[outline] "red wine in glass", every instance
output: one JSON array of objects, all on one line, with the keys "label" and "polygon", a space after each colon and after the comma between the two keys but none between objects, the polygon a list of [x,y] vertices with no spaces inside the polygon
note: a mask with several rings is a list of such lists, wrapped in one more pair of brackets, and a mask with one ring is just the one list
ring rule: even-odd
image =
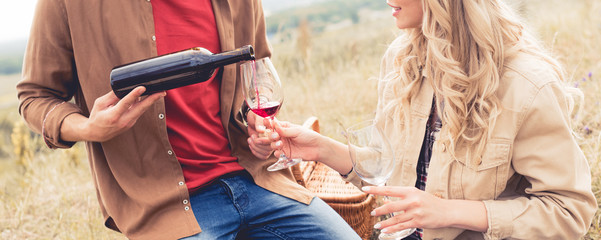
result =
[{"label": "red wine in glass", "polygon": [[251,112],[252,111],[256,114],[264,118],[272,117],[276,115],[276,114],[279,110],[281,105],[280,102],[265,102],[267,103],[262,103],[256,108],[251,108]]}]

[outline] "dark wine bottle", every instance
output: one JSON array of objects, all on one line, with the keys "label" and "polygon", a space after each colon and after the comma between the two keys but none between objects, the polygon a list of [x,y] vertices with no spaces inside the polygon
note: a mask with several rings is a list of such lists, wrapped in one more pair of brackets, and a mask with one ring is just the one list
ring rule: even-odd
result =
[{"label": "dark wine bottle", "polygon": [[247,60],[255,60],[253,46],[248,45],[237,49],[217,54],[212,53],[206,49],[199,47],[142,60],[115,67],[110,73],[111,87],[115,94],[120,98],[124,97],[135,88],[139,86],[146,86],[146,92],[142,95],[146,95],[188,85],[203,82],[209,80],[214,74],[216,69],[231,64]]}]

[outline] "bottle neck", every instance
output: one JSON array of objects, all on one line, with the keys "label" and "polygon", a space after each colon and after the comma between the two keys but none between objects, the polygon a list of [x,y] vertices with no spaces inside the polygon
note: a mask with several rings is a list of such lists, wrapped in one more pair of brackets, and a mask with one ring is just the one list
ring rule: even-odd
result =
[{"label": "bottle neck", "polygon": [[212,55],[213,65],[216,68],[235,63],[242,61],[253,60],[255,59],[253,46],[249,45],[242,47],[234,50]]}]

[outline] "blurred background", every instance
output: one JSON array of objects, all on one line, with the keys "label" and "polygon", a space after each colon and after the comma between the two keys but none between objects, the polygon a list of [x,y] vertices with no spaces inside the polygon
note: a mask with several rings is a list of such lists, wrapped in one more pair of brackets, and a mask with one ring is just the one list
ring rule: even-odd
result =
[{"label": "blurred background", "polygon": [[[387,46],[399,33],[394,24],[390,10],[384,0],[263,0],[266,15],[268,35],[273,48],[273,61],[285,87],[286,98],[278,118],[300,124],[311,115],[319,118],[323,134],[342,141],[341,127],[352,124],[373,114],[376,102],[376,80],[381,58]],[[104,228],[83,144],[64,150],[48,150],[38,135],[29,131],[19,116],[15,85],[19,81],[23,54],[36,0],[0,1],[0,239],[125,239],[121,235]],[[567,82],[585,92],[585,99],[577,104],[583,111],[573,116],[573,130],[590,163],[593,176],[593,188],[598,199],[601,199],[601,121],[601,82],[601,0],[508,0],[543,43],[563,64],[568,75]],[[600,217],[598,213],[585,239],[601,239]]]}]

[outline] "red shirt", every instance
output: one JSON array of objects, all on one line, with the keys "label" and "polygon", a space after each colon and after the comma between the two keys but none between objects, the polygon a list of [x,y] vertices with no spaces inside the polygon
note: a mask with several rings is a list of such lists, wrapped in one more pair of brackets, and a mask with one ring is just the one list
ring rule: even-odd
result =
[{"label": "red shirt", "polygon": [[[192,191],[220,176],[227,173],[242,170],[235,157],[232,157],[227,136],[220,119],[220,107],[219,96],[221,79],[214,77],[208,81],[174,89],[168,90],[165,98],[166,110],[166,123],[170,142],[181,165],[188,189]],[[157,50],[158,55],[165,54],[195,47],[203,47],[214,53],[221,52],[219,39],[212,5],[210,0],[183,1],[152,0]]]}]

